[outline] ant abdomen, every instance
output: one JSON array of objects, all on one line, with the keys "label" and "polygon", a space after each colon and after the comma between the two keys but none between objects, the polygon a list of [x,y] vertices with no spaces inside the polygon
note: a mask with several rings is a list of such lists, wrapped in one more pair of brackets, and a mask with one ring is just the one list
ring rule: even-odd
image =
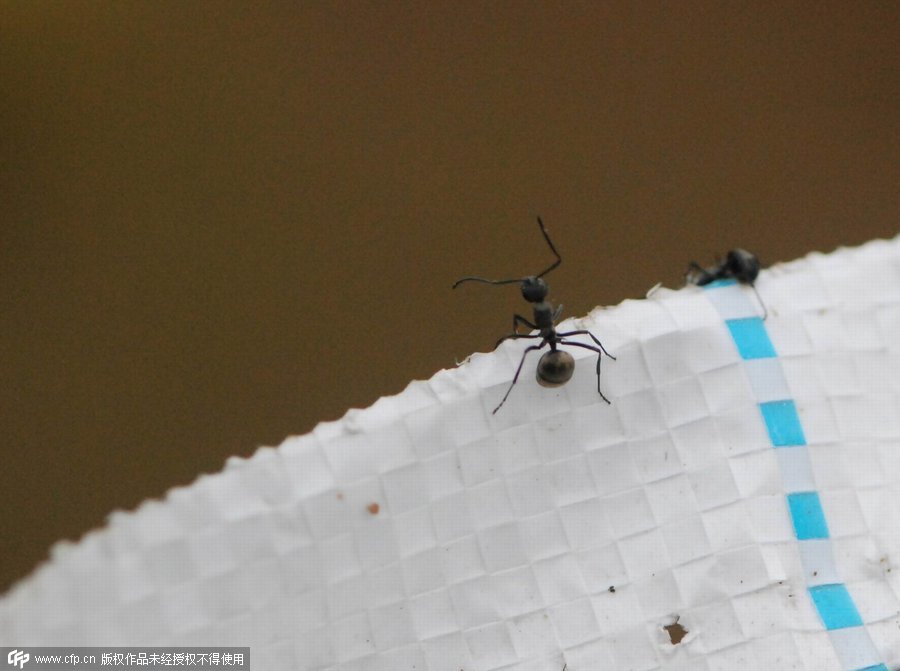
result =
[{"label": "ant abdomen", "polygon": [[572,378],[575,367],[574,357],[566,351],[556,349],[545,352],[539,360],[536,371],[537,382],[543,387],[557,387],[565,384]]}]

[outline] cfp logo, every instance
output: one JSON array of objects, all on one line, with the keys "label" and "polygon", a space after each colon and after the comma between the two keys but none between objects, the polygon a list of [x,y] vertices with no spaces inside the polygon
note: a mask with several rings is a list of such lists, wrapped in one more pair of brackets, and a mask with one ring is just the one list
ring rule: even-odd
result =
[{"label": "cfp logo", "polygon": [[21,669],[24,667],[25,663],[29,661],[30,655],[27,653],[14,649],[8,655],[8,665],[17,666]]}]

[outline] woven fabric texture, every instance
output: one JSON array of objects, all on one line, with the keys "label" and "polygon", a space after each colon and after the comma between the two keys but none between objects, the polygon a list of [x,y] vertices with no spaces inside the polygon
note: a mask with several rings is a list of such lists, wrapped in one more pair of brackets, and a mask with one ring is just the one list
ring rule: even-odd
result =
[{"label": "woven fabric texture", "polygon": [[570,346],[577,368],[570,383],[552,390],[536,384],[533,352],[503,409],[493,414],[529,341],[512,341],[361,410],[242,460],[130,512],[111,514],[106,528],[53,548],[51,559],[0,599],[0,645],[249,645],[254,669],[314,671],[566,671],[894,670],[900,656],[900,238],[803,258],[762,272],[756,285],[769,317],[749,287],[731,282],[667,291],[562,323],[560,330],[590,329],[617,360],[604,359],[600,384],[610,406],[597,394],[596,354]]}]

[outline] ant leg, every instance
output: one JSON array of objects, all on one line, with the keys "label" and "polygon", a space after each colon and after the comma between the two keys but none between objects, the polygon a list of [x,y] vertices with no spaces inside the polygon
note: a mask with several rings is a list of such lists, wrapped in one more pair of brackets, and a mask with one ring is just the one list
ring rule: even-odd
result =
[{"label": "ant leg", "polygon": [[507,399],[513,387],[516,383],[526,358],[529,352],[543,348],[546,344],[546,339],[544,339],[540,345],[530,346],[525,349],[513,379],[506,393],[501,401],[491,414],[496,414],[499,409],[500,409]]},{"label": "ant leg", "polygon": [[513,320],[513,332],[514,334],[518,333],[518,327],[520,324],[527,327],[531,328],[532,330],[536,330],[539,328],[537,325],[532,323],[520,315],[514,313]]},{"label": "ant leg", "polygon": [[688,264],[688,268],[685,272],[684,276],[687,283],[699,286],[703,286],[712,282],[717,278],[715,274],[702,267],[697,262],[693,261]]},{"label": "ant leg", "polygon": [[561,340],[559,343],[571,346],[576,346],[584,348],[597,353],[598,357],[596,368],[596,371],[598,383],[598,392],[601,397],[607,404],[612,404],[609,400],[602,392],[600,388],[600,379],[602,356],[606,351],[602,349],[602,345],[600,348],[590,345],[582,343]]},{"label": "ant leg", "polygon": [[537,339],[543,336],[539,334],[532,335],[526,334],[513,333],[505,336],[499,339],[495,345],[495,350],[501,344],[505,341],[511,339]]},{"label": "ant leg", "polygon": [[495,345],[495,350],[503,342],[508,339],[529,338],[538,338],[542,337],[540,334],[536,335],[519,334],[518,329],[519,323],[534,330],[538,329],[537,325],[530,322],[520,315],[514,313],[513,320],[513,332],[499,339]]},{"label": "ant leg", "polygon": [[758,291],[756,288],[754,282],[749,284],[753,290],[760,305],[763,309],[763,315],[762,320],[765,321],[768,315],[768,311],[765,304],[762,300]]},{"label": "ant leg", "polygon": [[[561,337],[565,337],[575,335],[589,335],[592,339],[603,352],[607,356],[613,360],[616,360],[616,358],[608,353],[605,349],[602,344],[590,331],[586,330],[578,330],[574,331],[557,334]],[[569,343],[572,344],[578,344],[576,343]]]}]

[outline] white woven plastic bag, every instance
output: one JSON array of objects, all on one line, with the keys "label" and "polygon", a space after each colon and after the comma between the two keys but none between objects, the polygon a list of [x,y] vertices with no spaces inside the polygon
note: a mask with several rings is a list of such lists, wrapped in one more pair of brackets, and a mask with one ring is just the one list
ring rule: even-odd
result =
[{"label": "white woven plastic bag", "polygon": [[770,313],[764,322],[753,291],[738,283],[660,292],[561,325],[592,330],[617,360],[604,360],[601,385],[611,405],[598,396],[594,353],[571,347],[577,370],[568,385],[548,390],[534,381],[535,354],[503,408],[494,415],[528,341],[512,341],[357,412],[256,454],[129,513],[114,513],[106,528],[54,548],[51,559],[0,600],[0,645],[249,645],[254,669],[370,671],[545,671],[786,669],[887,671],[900,660],[900,237],[764,270],[755,284]]}]

